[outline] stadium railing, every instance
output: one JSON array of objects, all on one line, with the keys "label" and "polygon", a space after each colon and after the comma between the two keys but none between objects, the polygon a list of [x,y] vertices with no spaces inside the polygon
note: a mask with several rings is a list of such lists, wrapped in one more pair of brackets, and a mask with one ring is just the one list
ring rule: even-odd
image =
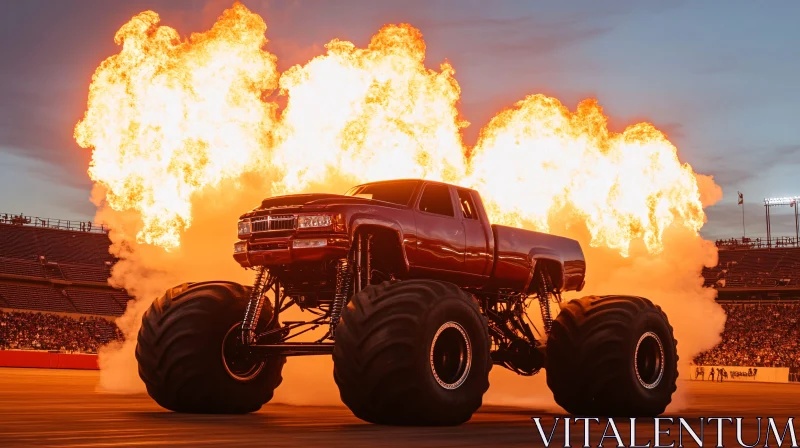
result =
[{"label": "stadium railing", "polygon": [[719,239],[715,241],[715,245],[721,250],[741,250],[758,249],[781,248],[796,248],[800,247],[800,241],[793,237],[776,237],[771,239],[761,238],[739,238]]},{"label": "stadium railing", "polygon": [[58,219],[46,218],[19,214],[19,215],[4,213],[0,213],[0,224],[7,224],[23,226],[40,227],[56,229],[98,233],[108,233],[108,227],[102,224],[97,224],[90,221],[81,221]]}]

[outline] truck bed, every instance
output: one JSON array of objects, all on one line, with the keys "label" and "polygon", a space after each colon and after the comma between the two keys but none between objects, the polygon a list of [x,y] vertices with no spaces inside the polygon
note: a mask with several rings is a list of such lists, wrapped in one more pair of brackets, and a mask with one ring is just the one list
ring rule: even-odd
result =
[{"label": "truck bed", "polygon": [[491,225],[495,242],[495,262],[492,277],[492,283],[494,287],[519,291],[523,290],[530,282],[531,274],[535,263],[550,263],[559,265],[561,273],[553,276],[554,285],[562,291],[579,290],[584,280],[586,267],[582,250],[578,242],[571,239],[533,231],[500,225]]}]

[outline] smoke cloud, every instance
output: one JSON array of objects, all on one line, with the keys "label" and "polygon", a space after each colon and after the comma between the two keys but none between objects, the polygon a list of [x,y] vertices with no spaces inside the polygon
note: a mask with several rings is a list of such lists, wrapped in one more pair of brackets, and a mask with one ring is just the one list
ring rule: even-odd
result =
[{"label": "smoke cloud", "polygon": [[[663,307],[674,327],[682,364],[717,343],[724,324],[724,311],[714,302],[715,290],[702,287],[701,268],[716,264],[716,247],[697,235],[704,218],[702,209],[721,199],[721,191],[710,176],[699,175],[678,161],[677,150],[652,125],[637,125],[619,136],[608,131],[601,109],[589,101],[572,114],[554,98],[529,97],[488,124],[475,148],[464,146],[459,131],[468,124],[460,118],[456,106],[460,91],[449,63],[433,71],[423,66],[425,46],[418,31],[407,25],[383,28],[365,50],[337,40],[327,46],[328,53],[280,75],[279,84],[288,104],[279,114],[265,95],[273,86],[273,57],[261,48],[257,33],[249,32],[247,57],[260,62],[240,76],[226,64],[226,88],[236,93],[211,105],[203,101],[202,82],[190,82],[202,70],[204,58],[217,58],[214,48],[228,49],[234,40],[217,47],[213,39],[237,37],[224,29],[245,22],[260,30],[263,22],[238,3],[209,38],[195,37],[204,47],[198,60],[182,55],[170,69],[195,89],[190,94],[168,95],[174,103],[162,104],[144,81],[136,96],[124,99],[126,77],[95,76],[114,87],[93,85],[87,115],[94,119],[81,127],[80,144],[93,149],[93,201],[98,207],[97,221],[110,226],[111,252],[119,258],[109,282],[136,297],[118,323],[125,336],[124,342],[105,347],[100,351],[101,390],[122,393],[144,392],[133,351],[143,312],[168,288],[187,281],[226,280],[249,284],[253,277],[231,258],[238,216],[272,194],[311,191],[341,193],[357,182],[400,177],[422,177],[447,180],[480,189],[496,217],[506,223],[575,238],[583,246],[587,261],[587,287],[581,294],[621,294],[646,296]],[[274,401],[295,404],[340,404],[329,357],[301,357],[288,360]],[[544,381],[544,372],[530,379],[495,367],[485,402],[558,410]],[[224,170],[213,170],[216,159],[224,161],[229,144],[221,145],[232,128],[248,150],[233,164],[224,162]],[[142,121],[155,126],[153,119],[140,120],[139,101],[160,115],[193,111],[154,130],[138,127]],[[205,125],[191,135],[191,145],[179,142],[188,116],[202,117]],[[148,57],[125,62],[127,69],[157,77],[158,71],[147,71]],[[141,237],[166,224],[170,250],[158,245],[158,238]],[[126,104],[112,127],[104,127],[103,112],[114,109],[119,101]],[[244,113],[255,98],[266,105],[256,108],[265,118]],[[270,77],[260,89],[253,87],[253,72]],[[108,165],[124,165],[125,178],[103,178],[119,171]],[[147,16],[150,29],[138,31],[153,36],[157,17]],[[169,51],[193,53],[190,41]],[[161,163],[155,172],[134,162]],[[163,89],[184,88],[172,82],[162,82]],[[225,100],[235,103],[229,115],[224,112]],[[168,221],[159,220],[159,210],[168,210]],[[170,209],[170,197],[179,198],[177,209]],[[180,72],[180,63],[195,71]],[[151,175],[163,176],[156,180],[141,181]],[[98,72],[114,67],[104,62]],[[238,118],[252,126],[236,126]],[[203,176],[192,171],[201,166]]]}]

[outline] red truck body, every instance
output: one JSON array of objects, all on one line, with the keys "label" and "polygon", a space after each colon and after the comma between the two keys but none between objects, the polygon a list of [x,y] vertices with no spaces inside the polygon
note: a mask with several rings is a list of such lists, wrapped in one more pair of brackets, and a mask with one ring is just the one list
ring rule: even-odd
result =
[{"label": "red truck body", "polygon": [[[363,228],[379,228],[392,233],[400,250],[402,260],[401,276],[405,278],[421,278],[445,280],[470,288],[530,293],[532,278],[537,262],[547,264],[555,286],[559,291],[582,290],[586,268],[583,253],[578,242],[570,239],[533,231],[491,224],[478,191],[438,182],[419,180],[395,180],[361,185],[353,188],[346,195],[310,194],[275,197],[264,200],[261,206],[241,216],[240,220],[249,221],[251,233],[240,236],[241,240],[235,244],[234,259],[243,267],[296,265],[345,258],[351,249],[356,234]],[[304,228],[297,221],[309,216],[329,216],[331,221],[322,227]]]},{"label": "red truck body", "polygon": [[[561,292],[583,289],[586,266],[580,244],[571,239],[491,223],[477,191],[427,180],[395,180],[358,185],[343,195],[305,194],[269,198],[240,218],[233,258],[242,266],[256,270],[252,287],[224,281],[185,283],[168,290],[144,313],[135,351],[140,375],[152,397],[163,407],[182,412],[221,413],[252,413],[273,397],[287,356],[332,355],[334,379],[342,400],[358,418],[372,423],[406,425],[454,425],[466,422],[481,405],[493,365],[530,377],[544,368],[556,402],[575,415],[655,416],[664,412],[677,385],[677,350],[672,328],[662,310],[646,298],[614,295],[592,296],[563,301]],[[535,323],[529,312],[538,308],[542,320]],[[290,308],[308,313],[283,318]],[[559,306],[554,320],[551,305]]]}]

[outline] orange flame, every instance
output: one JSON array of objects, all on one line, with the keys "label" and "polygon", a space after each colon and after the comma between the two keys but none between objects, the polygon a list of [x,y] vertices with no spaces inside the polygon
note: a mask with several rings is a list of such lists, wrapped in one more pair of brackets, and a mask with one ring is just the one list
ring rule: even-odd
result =
[{"label": "orange flame", "polygon": [[276,104],[261,101],[261,95],[276,87],[278,75],[274,56],[264,52],[266,25],[261,18],[237,4],[222,15],[210,31],[193,35],[183,42],[175,29],[158,25],[160,16],[150,11],[136,15],[116,33],[115,41],[123,50],[102,63],[93,76],[85,118],[77,124],[74,135],[80,146],[93,149],[89,176],[105,187],[107,204],[117,210],[134,210],[140,213],[144,226],[138,236],[139,241],[168,248],[177,247],[180,233],[191,225],[190,196],[201,188],[240,176],[243,171],[264,168],[263,150],[267,147],[275,121]]},{"label": "orange flame", "polygon": [[281,75],[280,84],[283,94],[288,95],[288,103],[281,120],[281,141],[272,161],[285,173],[275,186],[277,192],[289,192],[304,188],[311,180],[317,180],[330,169],[358,181],[390,179],[404,177],[418,177],[457,182],[463,176],[465,168],[460,132],[469,123],[459,120],[456,105],[461,91],[453,75],[455,70],[447,63],[442,64],[440,73],[424,67],[425,45],[420,32],[409,25],[385,26],[372,39],[367,49],[357,49],[352,43],[335,40],[326,45],[327,54],[315,58],[303,66],[295,66]]},{"label": "orange flame", "polygon": [[570,113],[558,100],[541,95],[532,95],[494,117],[482,131],[471,162],[474,169],[468,183],[491,199],[490,209],[493,221],[520,226],[523,219],[529,221],[536,230],[547,231],[549,214],[568,205],[584,219],[591,235],[591,245],[617,249],[626,256],[632,239],[642,238],[651,254],[662,250],[662,233],[669,225],[676,222],[697,232],[705,222],[697,181],[691,166],[679,162],[676,149],[661,132],[647,122],[628,127],[621,135],[610,132],[600,106],[593,99],[582,102],[575,113]]},{"label": "orange flame", "polygon": [[[646,122],[630,126],[621,135],[610,132],[601,108],[592,100],[585,101],[572,113],[557,100],[541,95],[530,96],[494,117],[482,131],[476,147],[467,148],[460,133],[466,125],[457,108],[461,90],[447,61],[436,71],[424,66],[425,46],[421,33],[410,25],[387,25],[375,35],[366,50],[336,39],[326,45],[327,53],[281,73],[279,84],[274,56],[264,50],[266,24],[238,2],[223,14],[211,30],[180,42],[175,29],[158,25],[158,15],[149,11],[136,16],[115,35],[122,52],[104,61],[94,74],[85,118],[76,126],[75,137],[81,146],[94,149],[89,176],[105,188],[108,205],[117,210],[136,210],[144,221],[138,240],[170,249],[180,245],[180,233],[191,225],[190,199],[195,192],[252,171],[275,173],[271,194],[298,192],[335,175],[357,182],[413,177],[444,180],[480,190],[495,222],[548,230],[550,215],[568,210],[585,220],[594,245],[616,249],[625,256],[632,241],[641,238],[650,252],[661,251],[663,230],[675,223],[697,232],[705,221],[696,177],[690,166],[679,162],[676,149],[661,132]],[[263,100],[278,86],[289,101],[278,119],[276,103]]]}]

